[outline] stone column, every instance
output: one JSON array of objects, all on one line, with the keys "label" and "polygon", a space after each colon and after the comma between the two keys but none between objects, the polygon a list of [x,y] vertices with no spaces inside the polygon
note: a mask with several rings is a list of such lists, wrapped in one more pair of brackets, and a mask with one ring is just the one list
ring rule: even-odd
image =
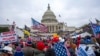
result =
[{"label": "stone column", "polygon": [[56,32],[56,26],[54,24],[54,32]]},{"label": "stone column", "polygon": [[54,25],[52,25],[52,32],[54,32]]},{"label": "stone column", "polygon": [[52,26],[50,24],[50,32],[52,32]]},{"label": "stone column", "polygon": [[51,31],[52,33],[52,29],[53,29],[51,24]]},{"label": "stone column", "polygon": [[50,29],[50,33],[51,31],[51,25],[49,27]]},{"label": "stone column", "polygon": [[58,26],[56,26],[56,31],[58,31]]},{"label": "stone column", "polygon": [[49,30],[50,33],[50,26],[48,26]]}]

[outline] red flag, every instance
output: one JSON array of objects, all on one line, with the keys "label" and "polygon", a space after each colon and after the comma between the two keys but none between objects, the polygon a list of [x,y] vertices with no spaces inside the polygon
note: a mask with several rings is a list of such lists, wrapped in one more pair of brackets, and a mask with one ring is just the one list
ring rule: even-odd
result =
[{"label": "red flag", "polygon": [[79,47],[81,39],[81,37],[80,35],[77,39],[77,45],[76,43],[78,49],[78,47]]}]

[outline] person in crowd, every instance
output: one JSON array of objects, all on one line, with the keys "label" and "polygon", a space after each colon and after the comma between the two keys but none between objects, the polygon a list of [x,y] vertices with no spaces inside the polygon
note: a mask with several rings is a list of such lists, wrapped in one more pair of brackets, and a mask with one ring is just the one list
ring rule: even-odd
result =
[{"label": "person in crowd", "polygon": [[44,42],[42,41],[38,41],[36,45],[37,50],[36,48],[35,51],[36,56],[45,56],[45,52],[47,49]]},{"label": "person in crowd", "polygon": [[48,49],[46,53],[49,55],[54,56],[68,56],[67,52],[68,53],[67,49],[68,50],[65,46],[64,43],[65,42],[60,41],[59,38],[53,38],[52,41],[53,45],[51,46],[54,46],[50,49]]},{"label": "person in crowd", "polygon": [[77,40],[76,43],[78,49],[81,41],[81,36],[79,36],[78,38],[77,36]]},{"label": "person in crowd", "polygon": [[4,55],[11,56],[13,56],[13,51],[12,44],[8,42],[4,42],[6,43],[3,45],[5,45],[2,51],[3,51]]},{"label": "person in crowd", "polygon": [[96,56],[100,56],[100,48],[97,46],[93,46],[93,49]]},{"label": "person in crowd", "polygon": [[0,54],[2,50],[2,43],[0,41]]},{"label": "person in crowd", "polygon": [[72,42],[70,42],[70,46],[74,51],[75,52],[77,47],[76,44],[75,44]]},{"label": "person in crowd", "polygon": [[48,48],[45,52],[45,56],[56,56],[55,52],[53,48],[52,41],[49,41],[48,44]]},{"label": "person in crowd", "polygon": [[22,47],[23,54],[24,52],[24,56],[34,56],[34,49],[30,46],[32,46],[32,42],[28,41],[26,44],[26,45],[23,49]]},{"label": "person in crowd", "polygon": [[21,48],[25,47],[25,44],[26,42],[22,40],[20,43]]},{"label": "person in crowd", "polygon": [[75,46],[72,42],[71,44],[71,40],[69,39],[67,39],[64,44],[67,51],[67,55],[70,56],[76,56],[75,52],[76,44]]},{"label": "person in crowd", "polygon": [[17,47],[15,52],[14,55],[15,56],[24,56],[23,51],[22,53],[21,47]]}]

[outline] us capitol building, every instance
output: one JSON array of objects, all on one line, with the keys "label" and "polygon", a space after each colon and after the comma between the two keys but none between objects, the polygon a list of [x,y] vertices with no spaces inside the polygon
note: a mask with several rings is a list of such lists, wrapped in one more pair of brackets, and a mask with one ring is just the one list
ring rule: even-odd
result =
[{"label": "us capitol building", "polygon": [[[58,22],[58,20],[57,20],[55,15],[51,9],[50,10],[50,6],[49,3],[46,11],[42,17],[41,23],[47,26],[48,30],[48,32],[46,33],[39,33],[37,34],[44,35],[51,35],[55,33],[56,33],[61,30],[64,31],[75,31],[76,28],[74,27],[69,27],[63,22]],[[31,32],[36,32],[38,30],[35,30],[31,29]]]}]

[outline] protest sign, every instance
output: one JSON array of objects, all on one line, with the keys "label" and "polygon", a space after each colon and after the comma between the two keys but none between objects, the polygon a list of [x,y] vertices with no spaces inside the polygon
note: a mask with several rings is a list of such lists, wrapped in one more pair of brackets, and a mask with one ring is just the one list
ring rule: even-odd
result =
[{"label": "protest sign", "polygon": [[1,38],[0,36],[0,41],[10,41],[11,42],[12,41],[16,41],[17,40],[17,36],[15,32],[13,31],[9,31],[11,32],[3,32],[0,34]]}]

